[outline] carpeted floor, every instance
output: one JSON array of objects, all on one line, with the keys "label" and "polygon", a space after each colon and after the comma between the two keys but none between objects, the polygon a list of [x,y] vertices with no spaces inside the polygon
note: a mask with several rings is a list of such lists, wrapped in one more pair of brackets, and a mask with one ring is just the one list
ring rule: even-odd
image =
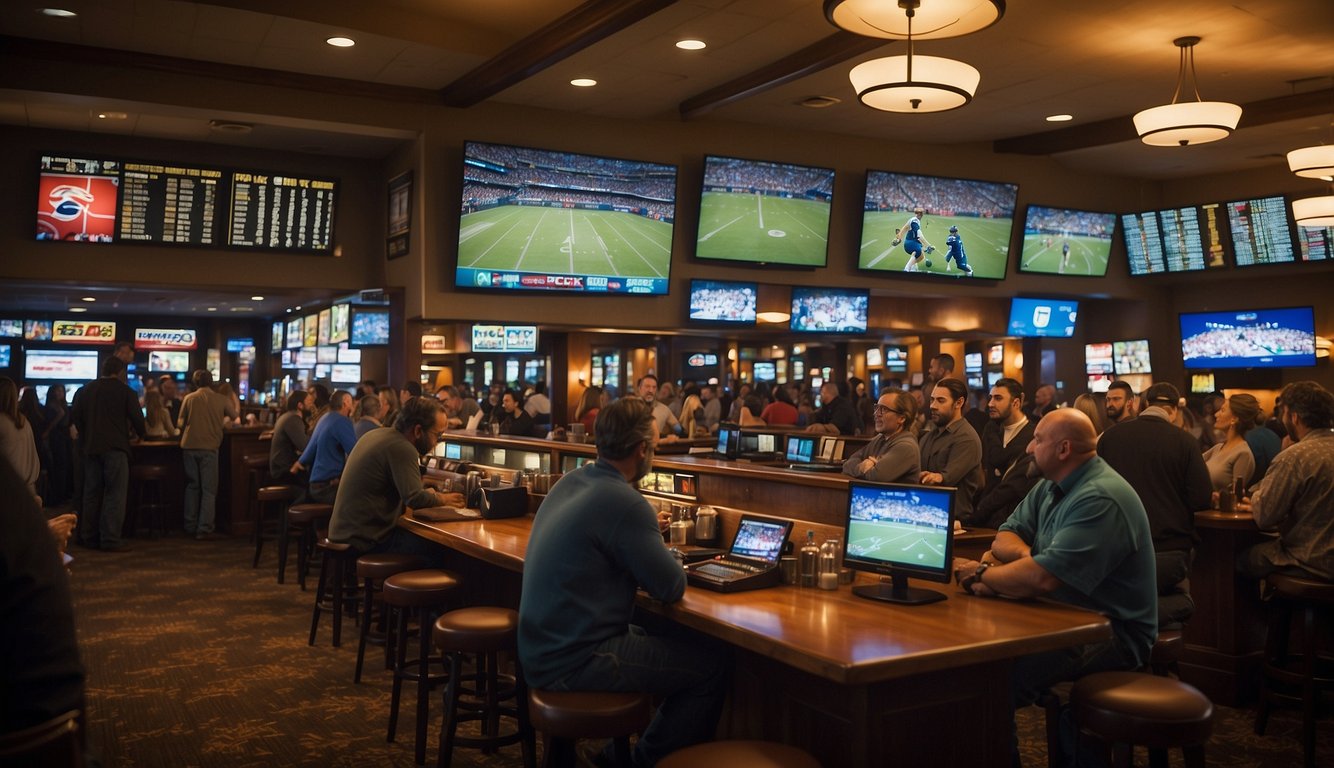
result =
[{"label": "carpeted floor", "polygon": [[[73,548],[72,583],[81,650],[88,673],[89,743],[106,766],[412,766],[413,686],[406,686],[397,742],[385,743],[391,681],[374,647],[361,685],[352,684],[356,647],[355,627],[345,623],[342,648],[331,648],[327,613],[314,648],[306,644],[314,592],[300,592],[290,571],[287,585],[276,585],[274,547],[267,546],[259,569],[250,569],[252,549],[248,541],[231,539],[203,543],[176,538],[134,541],[131,553],[113,554]],[[1299,721],[1294,712],[1275,713],[1265,738],[1252,734],[1253,711],[1220,708],[1208,754],[1210,766],[1275,768],[1300,765]],[[1046,766],[1042,712],[1030,707],[1020,715],[1020,734],[1026,766]],[[456,751],[454,766],[521,766],[519,747],[513,746],[487,757],[474,750]],[[439,699],[433,696],[426,760],[434,765],[440,715]],[[1334,760],[1334,728],[1322,721],[1318,764]]]}]

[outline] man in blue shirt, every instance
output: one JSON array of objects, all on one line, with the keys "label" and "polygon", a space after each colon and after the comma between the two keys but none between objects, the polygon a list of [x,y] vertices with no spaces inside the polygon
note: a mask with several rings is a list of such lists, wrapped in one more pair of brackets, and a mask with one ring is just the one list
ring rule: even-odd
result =
[{"label": "man in blue shirt", "polygon": [[[1039,421],[1028,449],[1042,477],[1000,529],[991,549],[979,562],[959,558],[954,565],[960,584],[969,594],[1027,598],[1042,597],[1104,614],[1112,624],[1113,637],[1105,641],[1021,657],[1014,661],[1011,679],[1014,708],[1033,704],[1039,694],[1053,685],[1099,671],[1136,669],[1146,663],[1158,630],[1154,549],[1147,515],[1134,489],[1096,454],[1097,439],[1091,421],[1074,408],[1055,410]],[[1066,764],[1073,764],[1074,727],[1067,713],[1062,716],[1062,745]]]},{"label": "man in blue shirt", "polygon": [[947,271],[951,270],[951,261],[958,265],[966,276],[973,276],[973,271],[967,261],[962,238],[958,233],[958,227],[953,225],[949,229],[949,235],[946,240],[947,249],[946,258]]},{"label": "man in blue shirt", "polygon": [[340,390],[333,394],[329,403],[329,410],[319,421],[305,449],[290,471],[294,474],[310,469],[309,498],[315,502],[333,504],[337,495],[337,489],[347,457],[356,443],[355,427],[350,417],[355,404],[348,393]]},{"label": "man in blue shirt", "polygon": [[649,471],[657,434],[650,404],[639,398],[625,397],[600,410],[596,423],[597,461],[564,475],[541,504],[534,522],[525,557],[518,635],[519,655],[529,686],[558,691],[634,691],[664,697],[658,712],[634,747],[634,764],[650,766],[669,753],[712,738],[726,693],[727,651],[700,636],[652,636],[631,623],[637,587],[664,603],[681,600],[686,586],[684,570],[663,544],[659,519],[634,485]]}]

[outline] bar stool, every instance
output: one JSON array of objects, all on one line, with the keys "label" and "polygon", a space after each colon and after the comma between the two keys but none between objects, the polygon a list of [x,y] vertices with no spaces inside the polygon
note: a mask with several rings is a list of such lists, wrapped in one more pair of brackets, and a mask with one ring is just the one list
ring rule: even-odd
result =
[{"label": "bar stool", "polygon": [[1129,768],[1132,763],[1133,744],[1148,747],[1151,767],[1164,768],[1168,765],[1166,749],[1178,747],[1182,749],[1186,768],[1205,768],[1204,746],[1212,730],[1213,706],[1209,699],[1195,688],[1174,679],[1136,672],[1100,672],[1083,677],[1072,686],[1070,701],[1080,732],[1094,734],[1105,744],[1114,745],[1115,764]]},{"label": "bar stool", "polygon": [[[264,538],[264,527],[268,509],[276,503],[285,506],[299,497],[301,491],[298,487],[290,485],[271,485],[259,487],[254,493],[252,506],[255,512],[253,538],[255,545],[252,568],[257,568],[260,559]],[[273,516],[275,521],[281,528],[281,514]]]},{"label": "bar stool", "polygon": [[326,610],[332,612],[333,631],[332,645],[339,648],[341,641],[341,623],[343,613],[349,609],[355,616],[358,598],[352,572],[358,553],[346,544],[332,542],[323,537],[316,545],[316,550],[321,556],[321,568],[314,603],[308,645],[314,645],[321,613]]},{"label": "bar stool", "polygon": [[1146,670],[1158,676],[1180,678],[1179,663],[1184,645],[1183,632],[1179,630],[1164,631],[1160,630],[1157,639],[1151,648],[1150,659]]},{"label": "bar stool", "polygon": [[672,753],[656,763],[659,768],[694,768],[698,766],[728,766],[732,768],[820,768],[819,762],[807,752],[792,746],[770,742],[738,740],[734,741],[719,741],[695,745]]},{"label": "bar stool", "polygon": [[629,735],[644,731],[652,717],[651,697],[645,694],[613,692],[557,692],[529,688],[528,702],[530,719],[534,728],[543,734],[543,766],[573,764],[575,741],[580,738],[609,738],[613,740],[614,758],[618,767],[627,768],[631,765]]},{"label": "bar stool", "polygon": [[[1264,735],[1270,711],[1277,703],[1302,707],[1302,742],[1305,767],[1314,768],[1317,712],[1323,691],[1334,688],[1334,658],[1327,650],[1322,653],[1319,627],[1322,616],[1327,621],[1334,604],[1334,583],[1280,574],[1272,574],[1264,578],[1273,591],[1271,613],[1261,673],[1260,704],[1255,726],[1257,735]],[[1301,616],[1301,638],[1297,649],[1290,642],[1294,613]]]},{"label": "bar stool", "polygon": [[141,522],[146,522],[150,536],[166,535],[166,506],[162,489],[163,483],[169,475],[169,470],[166,466],[137,464],[130,468],[130,479],[137,484],[134,530],[138,530]]},{"label": "bar stool", "polygon": [[316,503],[294,504],[283,513],[283,520],[279,527],[277,583],[283,584],[288,556],[290,533],[294,528],[298,534],[297,568],[300,588],[304,591],[309,562],[317,538],[316,531],[322,521],[325,529],[333,510],[333,505]]},{"label": "bar stool", "polygon": [[241,462],[246,472],[247,482],[247,497],[250,501],[250,516],[258,524],[259,520],[256,501],[256,493],[269,477],[268,471],[269,463],[268,454],[247,454],[242,456]]},{"label": "bar stool", "polygon": [[370,628],[372,616],[376,614],[374,605],[381,590],[381,582],[394,574],[427,568],[426,560],[417,555],[398,553],[376,553],[362,555],[357,558],[355,569],[356,576],[363,583],[363,606],[361,612],[359,640],[353,683],[360,683],[363,666],[365,648],[368,641],[384,646],[385,669],[392,668],[391,644],[387,642],[387,622],[383,609],[378,612],[382,631],[372,634]]},{"label": "bar stool", "polygon": [[0,735],[0,766],[42,766],[46,768],[78,768],[85,765],[80,727],[82,713],[78,710],[72,710],[39,724],[20,730]]},{"label": "bar stool", "polygon": [[[430,690],[437,684],[444,681],[445,673],[430,674],[431,661],[442,661],[431,656],[431,635],[426,618],[428,611],[445,609],[459,583],[456,577],[446,571],[430,569],[401,572],[384,579],[381,595],[390,623],[392,637],[396,642],[390,715],[386,740],[393,743],[396,731],[403,679],[413,679],[417,686],[417,703],[415,737],[415,762],[424,765]],[[408,618],[415,611],[418,615],[419,654],[415,660],[407,659]]]},{"label": "bar stool", "polygon": [[[518,613],[514,610],[496,607],[471,607],[448,612],[439,618],[433,628],[433,642],[447,662],[448,674],[437,766],[443,768],[451,764],[454,745],[479,748],[490,754],[502,746],[520,742],[524,768],[535,766],[535,737],[527,712],[527,692],[522,680],[522,672],[516,659],[514,677],[499,673],[499,651],[517,652]],[[457,736],[459,722],[482,721],[482,737]],[[479,657],[476,673],[465,677],[462,670],[464,655],[474,653]],[[512,718],[517,724],[513,732],[501,736],[498,723],[501,717]],[[461,699],[464,681],[474,682],[468,701]]]}]

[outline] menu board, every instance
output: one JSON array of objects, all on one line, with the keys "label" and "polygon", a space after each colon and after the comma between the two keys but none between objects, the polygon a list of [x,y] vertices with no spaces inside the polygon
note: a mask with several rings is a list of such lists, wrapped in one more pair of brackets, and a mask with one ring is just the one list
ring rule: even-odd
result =
[{"label": "menu board", "polygon": [[232,182],[230,245],[281,250],[328,251],[332,248],[334,204],[336,181],[247,172],[235,172]]},{"label": "menu board", "polygon": [[1195,207],[1159,211],[1160,232],[1163,239],[1163,253],[1165,266],[1169,272],[1199,271],[1205,268],[1198,217]]},{"label": "menu board", "polygon": [[1282,196],[1274,196],[1227,203],[1227,209],[1234,254],[1237,266],[1250,266],[1260,264],[1286,263],[1294,262],[1294,252],[1286,202]]},{"label": "menu board", "polygon": [[118,240],[126,241],[195,245],[213,245],[215,241],[215,223],[218,206],[218,186],[224,176],[223,170],[154,163],[126,162],[122,169]]},{"label": "menu board", "polygon": [[1130,273],[1134,275],[1140,275],[1166,272],[1162,250],[1162,243],[1158,226],[1158,217],[1153,211],[1144,213],[1122,214],[1122,226]]},{"label": "menu board", "polygon": [[1304,261],[1322,261],[1334,258],[1334,227],[1297,227],[1301,258]]}]

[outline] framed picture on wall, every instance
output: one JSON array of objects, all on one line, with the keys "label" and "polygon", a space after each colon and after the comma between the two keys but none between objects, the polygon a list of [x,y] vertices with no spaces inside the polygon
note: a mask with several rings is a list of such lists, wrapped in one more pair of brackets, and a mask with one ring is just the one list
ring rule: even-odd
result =
[{"label": "framed picture on wall", "polygon": [[411,206],[413,175],[411,170],[391,180],[388,187],[388,227],[386,249],[386,257],[390,260],[404,256],[408,253],[410,244]]}]

